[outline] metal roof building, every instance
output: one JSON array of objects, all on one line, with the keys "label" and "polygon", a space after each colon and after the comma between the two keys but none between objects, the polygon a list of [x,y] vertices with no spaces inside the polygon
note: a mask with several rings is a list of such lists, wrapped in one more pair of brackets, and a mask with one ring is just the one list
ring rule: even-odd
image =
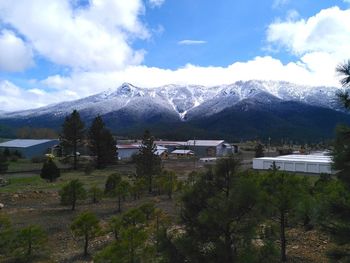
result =
[{"label": "metal roof building", "polygon": [[324,173],[330,174],[333,173],[332,168],[332,160],[331,156],[326,155],[323,153],[314,153],[316,154],[304,155],[288,155],[275,157],[271,157],[253,158],[253,169],[262,170],[266,170],[270,169],[274,162],[277,167],[282,171],[319,174]]},{"label": "metal roof building", "polygon": [[8,149],[13,152],[13,151],[17,151],[21,153],[21,155],[25,158],[30,158],[39,156],[43,156],[46,152],[51,152],[51,148],[56,145],[59,144],[59,140],[45,139],[14,139],[16,140],[11,140],[6,142],[0,143],[0,150]]}]

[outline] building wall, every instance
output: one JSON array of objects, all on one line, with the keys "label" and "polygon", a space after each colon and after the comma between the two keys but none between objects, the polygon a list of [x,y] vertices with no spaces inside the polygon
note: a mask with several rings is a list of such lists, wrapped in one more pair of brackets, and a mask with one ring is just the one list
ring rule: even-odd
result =
[{"label": "building wall", "polygon": [[130,159],[133,155],[135,155],[139,153],[139,149],[119,149],[117,150],[118,154],[118,158],[122,160],[126,159]]},{"label": "building wall", "polygon": [[[307,162],[292,160],[288,160],[290,161],[275,161],[276,166],[282,171],[296,172],[305,173],[311,173],[316,174],[325,173],[332,174],[331,165],[332,164],[313,162]],[[253,160],[253,169],[260,170],[266,170],[270,169],[274,161],[270,160],[265,160],[257,158]]]},{"label": "building wall", "polygon": [[53,140],[48,142],[32,146],[23,148],[19,147],[0,147],[1,150],[5,150],[3,149],[8,148],[11,152],[16,151],[16,150],[22,154],[22,157],[30,159],[30,158],[34,157],[38,157],[42,156],[47,153],[50,148],[58,144],[60,142],[57,140]]}]

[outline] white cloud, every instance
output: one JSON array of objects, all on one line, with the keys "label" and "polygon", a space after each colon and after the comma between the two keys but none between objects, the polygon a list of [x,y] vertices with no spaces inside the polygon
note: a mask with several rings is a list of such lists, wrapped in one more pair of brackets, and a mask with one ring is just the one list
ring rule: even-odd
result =
[{"label": "white cloud", "polygon": [[317,14],[307,19],[280,21],[277,22],[270,25],[267,32],[267,41],[273,45],[282,48],[287,48],[292,53],[298,56],[302,56],[311,52],[325,52],[331,54],[336,60],[350,58],[350,10],[342,10],[337,7],[332,7],[321,11]]},{"label": "white cloud", "polygon": [[274,8],[278,8],[283,6],[287,4],[287,2],[288,4],[290,0],[274,0],[273,5],[272,7]]},{"label": "white cloud", "polygon": [[138,18],[144,13],[144,6],[142,0],[91,0],[87,7],[74,9],[69,0],[34,0],[30,1],[24,0],[0,0],[0,21],[10,25],[30,41],[34,50],[40,55],[57,64],[71,67],[76,70],[107,70],[123,68],[128,65],[134,65],[143,62],[144,50],[133,50],[129,43],[135,38],[149,38],[149,32]]},{"label": "white cloud", "polygon": [[188,40],[182,40],[177,43],[180,45],[197,45],[206,44],[207,42],[203,40],[190,40],[186,39]]},{"label": "white cloud", "polygon": [[162,6],[165,1],[166,0],[149,0],[149,3],[152,8],[158,7]]},{"label": "white cloud", "polygon": [[34,64],[32,57],[33,55],[31,48],[20,38],[15,35],[15,33],[9,30],[2,30],[0,33],[0,71],[16,72],[25,70],[26,69]]},{"label": "white cloud", "polygon": [[[339,86],[334,69],[331,63],[333,59],[328,53],[311,53],[302,57],[300,61],[284,64],[279,60],[269,56],[261,57],[257,57],[252,60],[245,62],[237,62],[225,67],[202,67],[189,64],[184,67],[174,70],[143,66],[130,66],[122,70],[99,72],[73,72],[71,76],[66,77],[58,75],[51,76],[39,82],[38,86],[45,86],[51,89],[50,93],[40,89],[23,90],[12,85],[10,89],[7,85],[1,89],[1,81],[0,84],[0,101],[2,110],[15,110],[31,108],[67,100],[72,100],[88,96],[109,89],[115,89],[124,82],[128,82],[138,86],[147,88],[165,85],[170,83],[184,85],[192,84],[208,86],[212,86],[222,84],[230,84],[239,80],[249,80],[253,79],[266,80],[282,80],[304,85],[318,85]],[[320,64],[320,56],[323,60]],[[2,91],[7,91],[3,95]]]}]

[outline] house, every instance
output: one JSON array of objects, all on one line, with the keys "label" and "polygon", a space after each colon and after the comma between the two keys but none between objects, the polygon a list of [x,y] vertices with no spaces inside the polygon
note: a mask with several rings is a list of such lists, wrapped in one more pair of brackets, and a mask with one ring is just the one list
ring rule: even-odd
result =
[{"label": "house", "polygon": [[0,143],[0,151],[4,151],[7,147],[11,152],[17,151],[21,154],[23,158],[29,158],[42,156],[47,153],[51,153],[54,146],[56,146],[59,144],[59,140],[51,139],[14,139],[16,140],[5,141],[7,142]]},{"label": "house", "polygon": [[187,142],[187,147],[195,152],[196,156],[201,157],[220,157],[227,156],[234,153],[234,148],[228,143],[227,143],[223,140],[190,140],[188,141]]},{"label": "house", "polygon": [[194,152],[191,150],[181,149],[177,149],[179,150],[175,150],[170,153],[170,156],[173,158],[190,158],[194,156]]}]

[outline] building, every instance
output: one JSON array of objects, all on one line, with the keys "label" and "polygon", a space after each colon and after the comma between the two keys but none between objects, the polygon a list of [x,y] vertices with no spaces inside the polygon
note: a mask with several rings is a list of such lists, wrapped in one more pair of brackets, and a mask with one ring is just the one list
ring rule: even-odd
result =
[{"label": "building", "polygon": [[179,150],[175,150],[170,153],[170,156],[173,158],[190,158],[194,156],[195,155],[193,151],[191,150],[181,149],[177,149]]},{"label": "building", "polygon": [[187,144],[188,150],[189,149],[193,150],[196,156],[201,157],[220,157],[227,156],[234,153],[234,148],[228,143],[227,143],[223,140],[188,140],[186,146]]},{"label": "building", "polygon": [[[118,159],[123,160],[127,160],[131,159],[133,155],[137,155],[139,153],[141,146],[141,144],[126,144],[120,145],[120,144],[116,146],[117,149]],[[154,154],[160,156],[161,159],[167,159],[168,157],[168,152],[167,148],[160,146],[157,145]]]},{"label": "building", "polygon": [[187,144],[187,142],[181,141],[166,141],[160,140],[162,141],[155,141],[154,143],[158,146],[165,147],[170,153],[174,151],[175,150],[179,149],[183,149]]},{"label": "building", "polygon": [[332,169],[332,161],[331,157],[322,153],[314,153],[316,154],[304,155],[299,155],[295,154],[275,157],[271,157],[253,158],[253,169],[260,170],[266,170],[270,169],[274,162],[277,167],[282,171],[296,172],[301,173],[306,173],[319,174],[324,173],[331,174],[335,172]]},{"label": "building", "polygon": [[120,144],[116,146],[117,150],[117,153],[118,159],[122,160],[131,159],[133,155],[135,155],[139,153],[140,145],[138,144],[126,144],[120,145]]},{"label": "building", "polygon": [[58,145],[59,144],[59,140],[44,139],[18,139],[14,140],[11,140],[6,142],[0,143],[0,150],[2,151],[7,148],[8,149],[12,152],[17,151],[21,154],[23,158],[27,158],[38,157],[42,156],[47,153],[51,153],[53,147]]}]

